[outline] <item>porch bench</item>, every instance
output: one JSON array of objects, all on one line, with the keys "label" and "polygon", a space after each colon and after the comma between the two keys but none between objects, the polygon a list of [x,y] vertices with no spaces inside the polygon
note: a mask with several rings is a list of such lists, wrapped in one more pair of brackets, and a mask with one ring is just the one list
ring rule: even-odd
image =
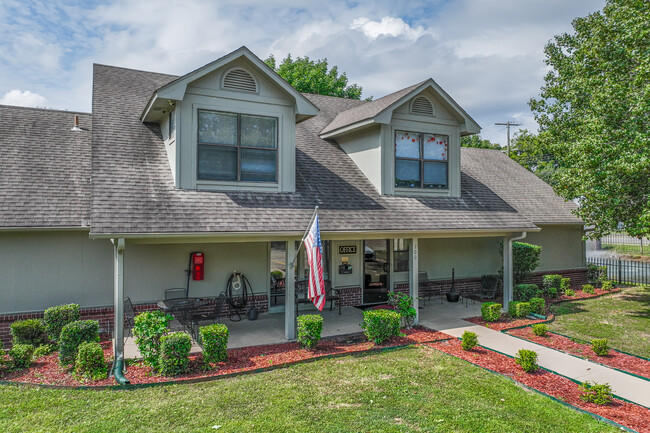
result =
[{"label": "porch bench", "polygon": [[[295,296],[296,316],[299,312],[299,304],[312,304],[312,301],[307,297],[308,291],[308,280],[295,281]],[[334,310],[333,309],[333,302],[338,300],[338,307],[339,315],[341,315],[341,306],[340,297],[337,291],[332,289],[330,280],[325,280],[325,290],[326,302],[329,301],[330,303],[330,311]]]}]

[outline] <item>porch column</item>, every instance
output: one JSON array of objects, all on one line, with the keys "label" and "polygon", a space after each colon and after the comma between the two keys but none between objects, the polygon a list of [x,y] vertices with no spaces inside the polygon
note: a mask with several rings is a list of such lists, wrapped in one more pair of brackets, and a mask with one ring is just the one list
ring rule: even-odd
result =
[{"label": "porch column", "polygon": [[114,337],[114,352],[116,360],[119,356],[123,356],[124,348],[124,298],[123,294],[124,288],[124,257],[125,241],[123,237],[118,239],[113,239],[114,249]]},{"label": "porch column", "polygon": [[415,308],[416,314],[414,322],[416,326],[419,322],[419,277],[418,254],[418,238],[411,238],[410,259],[410,263],[409,270],[410,268],[409,281],[410,295],[413,299],[413,307]]},{"label": "porch column", "polygon": [[291,240],[286,242],[286,264],[285,287],[285,338],[288,340],[293,340],[296,338],[295,295],[295,258],[296,254],[295,245],[295,241]]},{"label": "porch column", "polygon": [[507,235],[503,240],[503,308],[506,312],[508,309],[509,303],[512,299],[513,289],[512,275],[513,271],[512,266],[512,239]]}]

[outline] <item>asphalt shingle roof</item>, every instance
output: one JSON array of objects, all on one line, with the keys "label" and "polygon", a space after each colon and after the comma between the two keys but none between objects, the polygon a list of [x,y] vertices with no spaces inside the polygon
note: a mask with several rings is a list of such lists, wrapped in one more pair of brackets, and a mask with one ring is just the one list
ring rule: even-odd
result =
[{"label": "asphalt shingle roof", "polygon": [[[0,228],[42,228],[80,227],[88,224],[90,209],[91,114],[1,105],[0,110]],[[84,131],[71,131],[75,114],[80,115],[80,125]]]}]

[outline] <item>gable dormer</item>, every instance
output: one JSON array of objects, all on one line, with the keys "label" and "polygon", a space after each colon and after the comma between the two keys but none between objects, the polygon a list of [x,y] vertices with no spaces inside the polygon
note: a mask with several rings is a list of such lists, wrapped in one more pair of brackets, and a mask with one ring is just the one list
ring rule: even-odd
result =
[{"label": "gable dormer", "polygon": [[155,92],[142,116],[142,121],[160,124],[175,185],[184,189],[227,191],[242,190],[247,191],[290,192],[295,190],[295,124],[317,114],[316,107],[288,84],[246,48],[242,48],[228,55],[173,81]]},{"label": "gable dormer", "polygon": [[335,139],[382,195],[437,196],[460,197],[460,137],[480,132],[479,126],[446,92],[430,79],[384,97],[340,113],[320,133],[320,137]]}]

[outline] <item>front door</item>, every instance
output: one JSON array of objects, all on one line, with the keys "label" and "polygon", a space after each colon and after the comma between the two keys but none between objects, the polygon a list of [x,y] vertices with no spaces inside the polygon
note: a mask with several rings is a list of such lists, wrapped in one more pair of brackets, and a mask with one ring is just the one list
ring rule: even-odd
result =
[{"label": "front door", "polygon": [[364,243],[364,271],[363,304],[386,303],[389,290],[389,275],[390,269],[389,240],[366,240]]}]

